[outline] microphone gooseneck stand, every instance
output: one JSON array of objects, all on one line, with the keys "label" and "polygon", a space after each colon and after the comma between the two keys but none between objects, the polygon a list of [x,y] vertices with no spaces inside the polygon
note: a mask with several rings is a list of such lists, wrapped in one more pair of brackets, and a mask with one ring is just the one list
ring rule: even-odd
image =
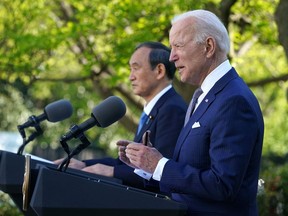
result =
[{"label": "microphone gooseneck stand", "polygon": [[[37,137],[42,134],[43,134],[43,131],[40,126],[40,121],[33,115],[28,118],[29,122],[32,122],[32,124],[27,126],[26,124],[20,125],[17,126],[18,130],[21,135],[23,139],[22,145],[18,148],[17,154],[20,155],[22,155],[25,147],[28,143],[32,141]],[[27,140],[26,138],[26,134],[24,129],[28,127],[34,127],[36,131],[31,134],[28,138]]]},{"label": "microphone gooseneck stand", "polygon": [[71,152],[67,143],[71,136],[68,136],[64,135],[60,138],[60,142],[63,148],[67,154],[67,157],[63,160],[61,164],[59,164],[58,169],[60,171],[66,171],[72,157],[78,154],[84,149],[91,144],[90,142],[85,135],[83,131],[82,133],[81,131],[78,126],[79,125],[73,125],[70,129],[71,134],[76,134],[78,135],[74,138],[78,138],[78,139],[83,142],[79,144],[78,145],[75,149],[74,148]]}]

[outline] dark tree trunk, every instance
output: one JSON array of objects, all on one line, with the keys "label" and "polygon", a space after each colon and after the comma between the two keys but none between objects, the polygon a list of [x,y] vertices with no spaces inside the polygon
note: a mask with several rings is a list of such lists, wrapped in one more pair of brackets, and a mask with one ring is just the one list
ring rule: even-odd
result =
[{"label": "dark tree trunk", "polygon": [[275,17],[276,23],[278,27],[278,34],[280,44],[283,46],[286,56],[287,60],[288,58],[288,18],[288,12],[287,14],[288,8],[288,0],[280,0],[275,12]]}]

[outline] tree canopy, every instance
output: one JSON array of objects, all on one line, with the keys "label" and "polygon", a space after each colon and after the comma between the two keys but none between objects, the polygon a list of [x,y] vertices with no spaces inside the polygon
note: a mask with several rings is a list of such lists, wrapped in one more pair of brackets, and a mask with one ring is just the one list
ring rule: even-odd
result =
[{"label": "tree canopy", "polygon": [[[0,78],[1,88],[0,93],[1,121],[0,126],[1,130],[17,130],[17,125],[23,123],[32,114],[42,113],[45,106],[53,101],[64,98],[69,99],[73,105],[74,111],[73,117],[58,124],[43,123],[46,129],[43,137],[36,140],[42,148],[50,148],[55,149],[59,147],[58,137],[68,130],[71,124],[78,124],[89,118],[92,108],[110,95],[116,95],[122,98],[127,105],[127,113],[122,120],[106,129],[96,129],[88,131],[88,135],[96,146],[106,150],[105,154],[115,154],[113,141],[122,138],[132,138],[143,103],[141,99],[132,94],[128,79],[129,73],[128,60],[136,45],[145,41],[160,41],[169,46],[168,36],[171,18],[175,15],[193,9],[207,9],[216,13],[222,20],[228,29],[231,41],[231,50],[229,55],[231,62],[259,99],[264,116],[266,129],[263,154],[273,153],[282,156],[287,154],[286,144],[288,140],[287,105],[288,96],[287,37],[287,0],[271,0],[265,1],[249,0],[199,0],[166,0],[162,1],[154,0],[141,1],[123,0],[95,1],[81,0],[25,0],[2,0],[0,4]],[[193,87],[182,84],[176,77],[174,85],[188,102],[193,92]],[[36,141],[31,147],[35,147]]]}]

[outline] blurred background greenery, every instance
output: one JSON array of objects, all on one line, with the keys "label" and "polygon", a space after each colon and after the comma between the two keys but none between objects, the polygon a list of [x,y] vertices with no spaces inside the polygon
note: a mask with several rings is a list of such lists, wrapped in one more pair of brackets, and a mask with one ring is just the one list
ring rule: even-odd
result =
[{"label": "blurred background greenery", "polygon": [[[80,159],[117,155],[115,141],[122,138],[132,139],[144,101],[132,94],[128,79],[129,73],[128,60],[136,44],[145,41],[160,41],[167,45],[171,18],[175,15],[191,9],[207,9],[216,13],[228,28],[231,40],[230,61],[259,99],[265,121],[265,133],[262,164],[260,176],[265,182],[265,189],[258,196],[260,215],[288,215],[288,147],[288,124],[287,120],[288,106],[288,63],[288,25],[287,20],[288,0],[165,0],[161,1],[155,0],[136,1],[130,0],[36,0],[0,0],[0,131],[17,132],[17,125],[24,123],[32,115],[40,115],[47,104],[63,98],[70,100],[74,109],[72,117],[59,123],[41,122],[44,134],[28,145],[26,151],[50,160],[56,159],[65,155],[59,143],[60,136],[67,132],[72,124],[79,124],[89,118],[93,108],[108,96],[116,95],[122,98],[127,106],[127,113],[120,121],[106,128],[93,128],[86,133],[92,144],[76,157]],[[0,215],[21,215],[6,194],[0,193]],[[193,88],[179,82],[177,76],[173,84],[188,103],[194,90]],[[71,142],[71,146],[76,144]]]}]

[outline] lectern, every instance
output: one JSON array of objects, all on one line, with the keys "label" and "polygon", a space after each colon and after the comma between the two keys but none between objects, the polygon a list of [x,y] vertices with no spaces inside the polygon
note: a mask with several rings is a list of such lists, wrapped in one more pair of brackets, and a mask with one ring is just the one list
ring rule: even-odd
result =
[{"label": "lectern", "polygon": [[[25,158],[23,155],[19,155],[11,152],[5,151],[0,151],[0,190],[8,194],[13,201],[16,205],[19,210],[26,216],[37,216],[37,214],[29,205],[26,211],[23,211],[23,197],[22,190],[24,178],[25,164]],[[56,169],[56,165],[37,160],[31,159],[30,164],[30,169],[31,178],[30,187],[30,191],[33,191],[34,186],[37,179],[38,171],[38,164],[46,167],[50,167]],[[80,175],[88,179],[98,179],[100,178],[104,180],[108,180],[111,182],[116,182],[121,185],[122,181],[115,178],[111,178],[81,171],[72,169],[67,169],[67,173],[78,175]]]},{"label": "lectern", "polygon": [[83,176],[59,171],[50,167],[40,166],[39,167],[37,178],[31,198],[30,205],[39,216],[63,215],[76,216],[82,215],[89,216],[131,216],[143,216],[154,216],[166,216],[185,215],[187,207],[180,203],[174,201],[163,195],[149,192],[131,187],[128,187],[118,183],[99,179],[93,179]]},{"label": "lectern", "polygon": [[[0,151],[0,190],[8,194],[13,201],[16,205],[19,210],[22,211],[24,215],[31,216],[35,216],[37,215],[32,208],[27,209],[27,211],[23,212],[23,203],[22,186],[24,178],[25,161],[25,157],[22,155],[18,155],[14,153],[5,151]],[[35,167],[37,163],[45,163],[32,160],[31,161],[31,167]]]}]

